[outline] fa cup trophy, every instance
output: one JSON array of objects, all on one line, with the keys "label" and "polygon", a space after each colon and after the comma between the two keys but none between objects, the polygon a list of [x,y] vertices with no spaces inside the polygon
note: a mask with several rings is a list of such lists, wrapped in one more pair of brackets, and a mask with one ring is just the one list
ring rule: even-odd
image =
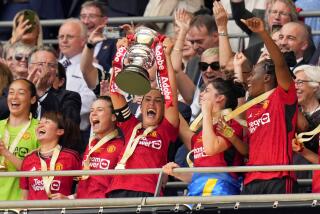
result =
[{"label": "fa cup trophy", "polygon": [[148,71],[155,63],[155,58],[154,43],[158,35],[156,31],[145,27],[140,27],[136,29],[133,40],[133,44],[128,49],[125,57],[127,60],[128,64],[124,66],[123,70],[116,75],[115,80],[118,87],[122,90],[130,94],[139,95],[143,95],[149,92],[151,88]]}]

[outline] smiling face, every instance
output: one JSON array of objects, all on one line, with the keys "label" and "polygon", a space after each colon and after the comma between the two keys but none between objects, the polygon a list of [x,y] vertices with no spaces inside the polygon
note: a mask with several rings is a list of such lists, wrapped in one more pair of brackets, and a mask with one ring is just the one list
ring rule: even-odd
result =
[{"label": "smiling face", "polygon": [[86,41],[86,38],[82,34],[81,23],[71,22],[72,21],[64,23],[59,30],[58,41],[60,50],[62,54],[69,58],[81,53]]},{"label": "smiling face", "polygon": [[100,25],[106,24],[107,22],[107,17],[103,15],[99,9],[100,8],[98,8],[94,6],[89,6],[82,8],[80,14],[80,19],[83,24],[85,24],[88,30],[88,33],[90,33]]},{"label": "smiling face", "polygon": [[222,109],[221,106],[222,102],[224,99],[224,95],[220,95],[217,89],[215,88],[214,87],[212,83],[208,83],[206,87],[200,94],[200,105],[207,101],[211,103],[212,107],[212,108],[211,112],[215,113]]},{"label": "smiling face", "polygon": [[141,107],[142,115],[142,119],[143,127],[146,128],[146,127],[158,125],[162,120],[164,115],[164,100],[159,90],[155,89],[151,89],[144,97],[142,101]]},{"label": "smiling face", "polygon": [[[221,78],[223,79],[225,78],[225,74],[223,72],[222,73],[220,68],[218,69],[212,69],[211,66],[208,66],[207,69],[199,69],[201,70],[201,74],[204,82],[206,84],[211,81],[217,78]],[[209,56],[201,56],[201,62],[208,63],[206,64],[210,64],[214,62],[219,62],[219,56],[216,54]]]},{"label": "smiling face", "polygon": [[30,113],[30,109],[32,104],[33,104],[37,101],[35,96],[31,97],[31,92],[28,84],[23,80],[16,80],[10,85],[7,99],[7,103],[9,108],[10,114],[15,116],[16,117],[28,117]]},{"label": "smiling face", "polygon": [[280,25],[282,26],[287,23],[291,21],[290,12],[291,12],[289,7],[285,3],[280,1],[276,1],[271,7],[269,11],[268,22],[269,27],[271,28],[271,26],[276,25]]},{"label": "smiling face", "polygon": [[114,130],[116,118],[114,114],[112,113],[112,109],[111,105],[112,105],[109,101],[101,99],[98,99],[92,104],[90,112],[90,121],[93,132],[101,139],[103,137],[108,133],[113,130]]},{"label": "smiling face", "polygon": [[187,40],[191,43],[194,50],[198,55],[201,55],[206,49],[219,46],[218,45],[218,36],[214,33],[209,33],[206,27],[204,26],[199,26],[201,27],[192,26],[188,32],[187,36]]},{"label": "smiling face", "polygon": [[251,97],[255,97],[263,93],[265,89],[264,87],[265,81],[264,81],[266,73],[263,66],[264,65],[263,61],[262,63],[257,63],[259,64],[255,65],[252,71],[247,80],[248,84],[248,90],[249,94]]},{"label": "smiling face", "polygon": [[40,143],[44,143],[48,142],[49,143],[54,142],[58,142],[59,138],[64,134],[64,129],[60,129],[58,126],[57,122],[45,117],[42,117],[40,121],[39,122],[37,129],[36,127],[36,131],[37,139],[38,139]]},{"label": "smiling face", "polygon": [[308,77],[303,70],[296,72],[295,75],[296,76],[295,83],[298,100],[298,103],[304,105],[302,104],[307,103],[307,101],[317,96],[316,95],[316,94],[319,89],[319,87],[312,87],[309,82],[305,82],[307,81],[311,81]]}]

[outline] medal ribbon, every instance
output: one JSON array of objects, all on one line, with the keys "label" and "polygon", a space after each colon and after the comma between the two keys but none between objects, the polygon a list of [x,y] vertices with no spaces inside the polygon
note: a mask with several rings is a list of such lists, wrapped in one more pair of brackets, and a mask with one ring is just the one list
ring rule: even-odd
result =
[{"label": "medal ribbon", "polygon": [[[234,118],[248,109],[254,105],[263,101],[266,99],[273,93],[274,89],[269,91],[268,91],[251,100],[240,106],[226,115],[225,114],[224,118],[226,122]],[[203,117],[202,113],[200,113],[195,120],[191,123],[190,128],[191,131],[196,132],[201,126],[202,119]],[[237,120],[242,126],[246,126],[245,122],[243,120],[237,119]]]},{"label": "medal ribbon", "polygon": [[[90,158],[91,154],[106,143],[118,136],[118,130],[116,130],[116,129],[111,132],[98,141],[98,142],[95,146],[91,147],[91,143],[96,139],[93,137],[91,137],[89,141],[89,147],[88,145],[89,151],[86,160],[84,160],[83,165],[84,163],[83,170],[90,170]],[[85,180],[89,178],[89,176],[87,175],[82,175],[84,176],[80,176],[76,179],[81,180]]]},{"label": "medal ribbon", "polygon": [[[54,149],[53,154],[50,161],[50,166],[49,170],[52,171],[56,170],[55,169],[55,165],[57,160],[59,156],[59,154],[61,150],[61,146],[58,144],[57,144]],[[42,176],[42,177],[44,188],[49,198],[51,194],[50,188],[52,182],[54,178],[54,176]],[[48,171],[48,168],[45,160],[42,159],[40,155],[40,148],[38,151],[38,155],[40,159],[41,167],[41,171]]]},{"label": "medal ribbon", "polygon": [[4,143],[7,149],[12,153],[14,152],[17,146],[17,145],[20,141],[23,136],[29,127],[31,123],[32,119],[32,117],[30,113],[28,123],[24,126],[22,128],[15,138],[10,146],[9,145],[10,138],[10,134],[7,128],[7,124],[8,120],[6,120],[4,138]]},{"label": "medal ribbon", "polygon": [[[299,143],[303,143],[309,141],[316,135],[319,133],[320,133],[320,124],[313,130],[308,132],[304,132],[297,134],[295,134],[295,136],[297,140]],[[309,136],[311,137],[303,137],[304,135]]]},{"label": "medal ribbon", "polygon": [[127,161],[131,156],[136,148],[140,139],[146,136],[156,128],[156,126],[151,126],[144,130],[144,131],[141,135],[135,136],[137,135],[137,131],[142,128],[142,123],[138,123],[134,128],[132,132],[131,136],[125,150],[123,155],[121,159],[115,168],[116,169],[125,169],[125,165]]}]

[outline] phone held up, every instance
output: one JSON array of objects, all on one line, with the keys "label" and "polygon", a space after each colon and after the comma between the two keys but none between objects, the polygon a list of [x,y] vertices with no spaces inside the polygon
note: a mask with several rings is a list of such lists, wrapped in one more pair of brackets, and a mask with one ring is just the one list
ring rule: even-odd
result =
[{"label": "phone held up", "polygon": [[125,35],[124,29],[123,29],[119,27],[111,27],[105,26],[103,29],[103,34],[105,38],[116,39],[118,39],[126,36]]},{"label": "phone held up", "polygon": [[28,24],[32,26],[25,32],[28,33],[29,33],[33,31],[35,27],[36,23],[35,22],[35,12],[31,10],[25,10],[23,14],[23,21],[28,20]]}]

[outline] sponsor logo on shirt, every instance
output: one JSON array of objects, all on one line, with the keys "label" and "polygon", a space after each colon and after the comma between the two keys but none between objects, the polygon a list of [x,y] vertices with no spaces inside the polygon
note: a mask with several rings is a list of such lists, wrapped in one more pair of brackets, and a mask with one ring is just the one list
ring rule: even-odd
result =
[{"label": "sponsor logo on shirt", "polygon": [[252,134],[256,131],[256,129],[259,127],[264,125],[268,123],[270,123],[270,115],[269,113],[265,113],[261,115],[261,117],[249,123],[249,125],[248,129],[251,135]]},{"label": "sponsor logo on shirt", "polygon": [[14,153],[14,155],[20,157],[20,158],[24,158],[29,151],[29,148],[23,147],[16,147]]},{"label": "sponsor logo on shirt", "polygon": [[[45,190],[44,188],[44,184],[42,179],[35,178],[34,177],[33,182],[31,185],[33,190],[36,191],[41,191]],[[53,191],[59,191],[60,189],[61,181],[59,180],[53,180],[51,184],[51,188],[49,188]]]},{"label": "sponsor logo on shirt", "polygon": [[155,149],[160,150],[162,145],[162,141],[160,140],[149,140],[145,137],[144,137],[140,139],[139,144],[140,145],[151,148]]},{"label": "sponsor logo on shirt", "polygon": [[205,154],[204,149],[203,147],[197,147],[199,148],[195,148],[194,151],[194,159],[203,158],[201,157],[206,157],[209,156]]},{"label": "sponsor logo on shirt", "polygon": [[107,169],[109,168],[110,160],[102,158],[96,157],[90,157],[90,168],[101,169]]}]

